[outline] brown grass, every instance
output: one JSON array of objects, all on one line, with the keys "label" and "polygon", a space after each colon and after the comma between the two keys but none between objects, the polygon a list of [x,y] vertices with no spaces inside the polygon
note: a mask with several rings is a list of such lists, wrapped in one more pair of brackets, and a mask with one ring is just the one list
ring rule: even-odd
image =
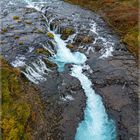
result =
[{"label": "brown grass", "polygon": [[127,44],[127,47],[130,52],[136,57],[138,58],[138,44],[140,43],[138,29],[138,1],[136,0],[95,0],[88,0],[88,3],[87,0],[64,0],[66,1],[75,4],[81,5],[81,6],[97,12],[98,13],[102,15],[102,16],[111,27],[121,36],[123,42]]}]

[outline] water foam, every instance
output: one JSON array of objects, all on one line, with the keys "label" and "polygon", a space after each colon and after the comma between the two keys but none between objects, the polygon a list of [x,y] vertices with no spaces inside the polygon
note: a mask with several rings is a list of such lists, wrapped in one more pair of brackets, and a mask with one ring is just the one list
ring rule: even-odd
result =
[{"label": "water foam", "polygon": [[108,119],[108,115],[107,114],[101,98],[100,96],[96,94],[94,90],[92,88],[92,84],[88,77],[83,74],[82,71],[83,67],[81,66],[74,65],[72,69],[72,73],[71,75],[77,78],[81,83],[82,87],[84,90],[87,97],[87,104],[86,109],[84,113],[84,120],[80,123],[76,133],[75,140],[114,140],[116,139],[114,123],[113,121]]},{"label": "water foam", "polygon": [[104,50],[101,51],[101,55],[100,58],[106,58],[112,56],[112,53],[114,49],[113,48],[114,43],[108,39],[105,38],[100,35],[99,34],[97,30],[97,28],[98,28],[96,23],[94,21],[91,25],[91,30],[94,34],[95,32],[96,37],[94,41],[94,44],[98,43],[97,42],[97,40],[101,40],[103,45]]},{"label": "water foam", "polygon": [[76,65],[84,64],[87,59],[85,55],[79,52],[75,52],[73,53],[65,46],[67,45],[60,37],[60,35],[57,35],[52,32],[51,32],[54,36],[54,40],[56,41],[57,47],[57,54],[53,56],[52,60],[55,61],[56,65],[57,64],[59,68],[58,70],[61,71],[65,70],[64,69],[65,64],[78,64]]}]

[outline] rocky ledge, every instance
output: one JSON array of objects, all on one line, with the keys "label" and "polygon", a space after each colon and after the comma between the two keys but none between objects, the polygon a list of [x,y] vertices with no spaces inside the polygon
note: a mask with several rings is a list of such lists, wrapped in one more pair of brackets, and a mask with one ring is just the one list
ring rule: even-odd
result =
[{"label": "rocky ledge", "polygon": [[[41,129],[40,134],[36,128],[35,133],[31,133],[34,137],[28,139],[66,140],[73,140],[79,123],[83,118],[83,113],[84,111],[86,98],[82,89],[79,81],[70,75],[70,65],[67,65],[65,72],[59,73],[57,71],[57,66],[48,58],[56,52],[56,47],[53,40],[54,36],[50,33],[46,27],[47,22],[45,16],[49,19],[53,19],[50,24],[50,29],[54,30],[55,29],[57,33],[61,34],[61,38],[66,41],[69,37],[74,38],[67,42],[67,47],[71,49],[73,52],[78,51],[82,52],[86,55],[88,59],[86,63],[88,68],[84,72],[92,81],[93,87],[96,91],[96,93],[101,95],[110,117],[116,120],[116,124],[118,135],[118,140],[138,140],[138,97],[137,93],[138,85],[138,76],[137,69],[138,67],[135,59],[128,51],[125,45],[122,44],[119,37],[114,34],[100,17],[94,13],[66,3],[58,1],[55,6],[53,2],[46,7],[44,7],[45,11],[44,15],[40,12],[32,8],[27,8],[24,4],[12,5],[5,7],[3,5],[4,10],[1,15],[2,25],[0,30],[1,36],[0,46],[1,46],[2,57],[8,61],[13,66],[18,67],[22,73],[22,80],[26,78],[23,73],[26,69],[26,67],[22,67],[23,63],[17,63],[24,59],[29,72],[33,66],[46,66],[42,71],[46,73],[41,74],[45,77],[45,81],[41,76],[43,80],[36,85],[38,90],[34,93],[38,96],[43,108],[43,121],[45,126]],[[101,41],[103,37],[107,37],[107,39],[111,39],[114,43],[112,54],[111,56],[104,59],[100,58],[108,48],[104,47],[105,43]],[[91,25],[88,23],[93,20],[99,25],[99,35],[102,35],[102,38],[95,38],[96,34],[91,31]],[[39,57],[45,63],[38,63],[36,62]],[[36,103],[32,95],[29,97]],[[11,128],[6,131],[6,133],[10,133]],[[109,45],[109,49],[111,49],[111,42]],[[3,127],[3,133],[6,130]],[[72,37],[75,32],[76,36]],[[28,125],[24,125],[25,129]],[[71,13],[71,8],[74,11]],[[37,115],[40,111],[38,109]],[[26,120],[28,123],[28,116]],[[31,72],[35,74],[35,71]],[[10,84],[14,86],[12,82]],[[15,112],[16,115],[19,112]],[[113,35],[113,37],[109,37]],[[92,43],[96,41],[96,43]],[[26,129],[29,131],[33,131]]]}]

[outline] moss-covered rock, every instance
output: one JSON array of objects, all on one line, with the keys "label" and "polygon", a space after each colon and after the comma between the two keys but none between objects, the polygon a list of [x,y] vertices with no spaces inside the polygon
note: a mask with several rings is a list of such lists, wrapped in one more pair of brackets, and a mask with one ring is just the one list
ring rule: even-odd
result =
[{"label": "moss-covered rock", "polygon": [[83,43],[92,43],[93,41],[92,37],[90,36],[85,36],[83,39]]},{"label": "moss-covered rock", "polygon": [[47,35],[50,39],[54,39],[54,37],[53,33],[49,32],[48,31]]},{"label": "moss-covered rock", "polygon": [[43,48],[38,48],[36,51],[36,53],[41,54],[43,54],[47,56],[47,57],[52,56],[51,52],[50,51]]},{"label": "moss-covered rock", "polygon": [[75,43],[87,43],[85,44],[92,43],[93,42],[93,38],[91,36],[79,34],[75,37],[75,40],[74,38]]},{"label": "moss-covered rock", "polygon": [[22,139],[24,136],[24,126],[30,115],[30,107],[28,103],[26,102],[25,101],[23,97],[23,92],[20,87],[20,84],[18,78],[20,74],[20,71],[18,71],[15,69],[10,68],[4,60],[2,60],[1,76],[2,88],[2,120],[1,124],[2,132],[3,139]]},{"label": "moss-covered rock", "polygon": [[68,44],[66,47],[70,49],[70,50],[74,48],[75,47],[71,44]]},{"label": "moss-covered rock", "polygon": [[46,31],[42,29],[36,28],[38,29],[34,29],[34,33],[42,34],[46,34]]},{"label": "moss-covered rock", "polygon": [[139,49],[139,47],[138,47],[140,43],[140,36],[138,32],[136,31],[138,31],[138,27],[135,27],[132,29],[124,36],[123,41],[124,42],[130,46],[127,47],[130,52],[135,56],[138,57],[139,53],[138,55]]},{"label": "moss-covered rock", "polygon": [[51,68],[56,67],[58,66],[53,62],[48,59],[45,59],[45,62],[47,66]]},{"label": "moss-covered rock", "polygon": [[19,20],[21,18],[18,16],[13,16],[13,20]]},{"label": "moss-covered rock", "polygon": [[65,40],[71,35],[74,34],[75,31],[74,30],[72,27],[66,27],[68,28],[64,28],[61,32],[62,35],[61,36],[62,39]]},{"label": "moss-covered rock", "polygon": [[23,41],[19,41],[18,44],[20,45],[24,45],[24,42]]},{"label": "moss-covered rock", "polygon": [[1,30],[2,33],[6,33],[8,30],[8,28],[7,27],[3,27]]},{"label": "moss-covered rock", "polygon": [[14,39],[19,39],[21,37],[17,35],[16,36],[15,34]]}]

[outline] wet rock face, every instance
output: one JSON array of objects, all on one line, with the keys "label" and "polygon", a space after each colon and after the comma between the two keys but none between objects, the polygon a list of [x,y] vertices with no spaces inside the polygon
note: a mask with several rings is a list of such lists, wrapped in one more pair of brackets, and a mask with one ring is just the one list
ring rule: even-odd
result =
[{"label": "wet rock face", "polygon": [[53,73],[53,76],[49,76],[49,77],[46,82],[41,84],[42,94],[42,98],[46,105],[46,119],[47,117],[49,127],[48,128],[49,138],[52,139],[56,139],[56,138],[61,140],[62,139],[70,140],[74,139],[75,133],[76,133],[76,129],[80,120],[83,119],[83,113],[85,106],[85,98],[84,93],[78,80],[65,73],[61,74],[57,73]]},{"label": "wet rock face", "polygon": [[74,39],[75,43],[78,44],[85,43],[83,44],[88,44],[93,42],[94,41],[92,37],[92,36],[80,34],[78,34]]},{"label": "wet rock face", "polygon": [[[85,54],[89,60],[85,63],[91,67],[85,72],[92,81],[95,91],[103,97],[103,101],[110,117],[115,118],[118,134],[118,140],[138,140],[138,130],[137,126],[138,122],[137,114],[138,106],[137,107],[138,101],[137,93],[138,85],[137,66],[135,60],[127,50],[125,46],[121,44],[117,36],[112,36],[113,34],[100,17],[94,13],[69,4],[64,3],[61,1],[57,2],[47,3],[48,8],[45,8],[45,15],[49,21],[50,30],[52,30],[60,34],[61,38],[69,45],[66,46],[74,52],[79,51]],[[78,80],[69,75],[71,66],[66,66],[64,73],[58,73],[56,64],[49,59],[57,50],[54,38],[49,32],[46,26],[48,23],[41,13],[31,8],[25,8],[23,3],[15,6],[20,8],[15,8],[14,6],[10,6],[3,12],[2,17],[1,37],[2,41],[0,43],[2,55],[11,65],[13,61],[23,59],[28,67],[36,67],[37,65],[36,61],[41,59],[44,63],[42,65],[38,64],[39,67],[44,66],[48,67],[42,70],[41,76],[45,77],[45,80],[39,81],[39,87],[41,91],[40,95],[42,102],[45,106],[45,112],[44,112],[47,122],[47,129],[45,133],[44,131],[39,135],[43,135],[42,139],[61,140],[73,140],[75,135],[78,124],[83,118],[83,113],[85,106],[85,102],[86,98]],[[112,46],[112,42],[114,43],[112,56],[105,58],[100,57],[105,53],[106,49],[110,49]],[[91,31],[93,22],[96,22],[98,33]],[[26,69],[25,65],[20,69],[22,70]],[[32,72],[41,72],[36,69]],[[38,135],[35,139],[41,138]],[[109,43],[106,45],[106,40]]]},{"label": "wet rock face", "polygon": [[[138,135],[138,125],[137,127],[138,121],[138,111],[137,113],[138,107],[138,99],[137,95],[138,91],[137,90],[138,88],[137,65],[133,57],[125,50],[126,51],[122,51],[115,56],[107,59],[108,60],[98,60],[94,57],[94,63],[92,59],[89,59],[87,63],[90,65],[93,70],[92,79],[94,86],[92,86],[96,89],[97,93],[101,95],[102,96],[108,112],[116,121],[117,127],[118,127],[117,131],[119,140],[124,139],[133,139],[131,140],[137,139]],[[123,56],[119,55],[123,52]],[[127,52],[127,55],[124,54]]]}]

